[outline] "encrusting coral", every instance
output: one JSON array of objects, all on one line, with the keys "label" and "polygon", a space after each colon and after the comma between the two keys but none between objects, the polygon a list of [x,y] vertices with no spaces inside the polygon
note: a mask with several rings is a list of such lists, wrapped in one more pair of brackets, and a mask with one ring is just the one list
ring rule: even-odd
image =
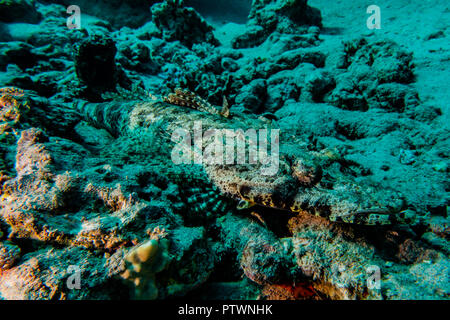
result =
[{"label": "encrusting coral", "polygon": [[152,14],[152,20],[155,24],[163,32],[163,38],[169,41],[178,40],[190,48],[196,43],[206,42],[215,45],[219,44],[213,33],[213,28],[207,23],[205,19],[198,14],[195,10],[184,5],[184,0],[166,0],[156,4],[151,8]]},{"label": "encrusting coral", "polygon": [[11,243],[5,242],[0,242],[0,273],[1,275],[2,271],[6,270],[12,267],[19,258],[20,256],[20,248],[15,245]]},{"label": "encrusting coral", "polygon": [[304,34],[306,30],[305,26],[317,26],[321,27],[322,23],[322,18],[319,10],[311,7],[307,4],[307,0],[253,0],[251,9],[247,23],[247,32],[234,40],[233,45],[236,48],[244,48],[259,45],[265,41],[269,36],[275,32],[290,34]]},{"label": "encrusting coral", "polygon": [[19,121],[22,113],[26,112],[29,107],[27,102],[22,102],[21,100],[24,96],[24,91],[20,89],[12,87],[6,87],[4,88],[0,88],[0,140],[3,140],[7,136],[11,134],[18,135],[14,127]]}]

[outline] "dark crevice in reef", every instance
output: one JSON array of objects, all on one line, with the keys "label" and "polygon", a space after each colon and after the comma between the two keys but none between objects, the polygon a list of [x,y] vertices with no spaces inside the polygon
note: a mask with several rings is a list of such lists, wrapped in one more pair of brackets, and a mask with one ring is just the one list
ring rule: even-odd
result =
[{"label": "dark crevice in reef", "polygon": [[208,279],[208,283],[215,282],[236,282],[241,280],[243,275],[243,271],[240,267],[238,259],[235,252],[226,252],[220,256],[219,260],[216,264],[214,270]]},{"label": "dark crevice in reef", "polygon": [[358,128],[355,124],[342,124],[338,122],[335,127],[336,127],[336,132],[340,135],[344,136],[347,139],[353,141],[363,139],[365,138],[364,134],[359,131]]},{"label": "dark crevice in reef", "polygon": [[274,233],[277,238],[283,238],[292,236],[289,230],[288,225],[288,221],[295,215],[291,212],[284,210],[279,210],[258,206],[249,209],[245,214],[250,216],[252,220],[260,224],[269,230]]},{"label": "dark crevice in reef", "polygon": [[339,169],[342,173],[351,175],[355,177],[368,176],[372,174],[371,170],[367,168],[365,168],[360,164],[354,161],[349,160],[345,159],[340,159],[337,161],[340,165]]}]

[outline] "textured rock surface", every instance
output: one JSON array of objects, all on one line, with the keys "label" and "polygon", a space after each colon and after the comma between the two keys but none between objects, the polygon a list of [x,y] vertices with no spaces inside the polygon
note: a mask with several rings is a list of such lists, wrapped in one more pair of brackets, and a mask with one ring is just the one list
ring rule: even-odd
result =
[{"label": "textured rock surface", "polygon": [[[1,137],[0,144],[0,299],[163,299],[176,297],[230,299],[449,299],[448,181],[449,137],[445,71],[448,64],[448,35],[443,21],[432,20],[425,3],[413,5],[402,0],[394,1],[391,8],[415,8],[405,15],[415,21],[414,26],[391,27],[404,18],[391,15],[388,26],[376,32],[361,32],[359,23],[367,8],[360,2],[324,4],[316,1],[255,0],[246,26],[205,20],[194,9],[186,8],[182,2],[163,1],[151,6],[154,1],[79,1],[83,13],[81,30],[69,30],[65,25],[68,14],[61,2],[13,1],[14,24],[1,17],[0,76]],[[170,134],[182,127],[192,132],[195,121],[202,121],[204,129],[280,129],[280,170],[274,178],[260,175],[261,165],[174,165],[171,158],[174,145]],[[81,289],[71,289],[80,275]],[[392,223],[385,226],[370,225],[380,221]],[[379,287],[372,282],[379,270]],[[448,4],[436,0],[438,8]]]},{"label": "textured rock surface", "polygon": [[188,47],[192,47],[193,44],[198,43],[205,43],[218,44],[212,32],[212,28],[193,8],[184,7],[183,2],[173,1],[165,1],[152,7],[152,20],[158,28],[162,31],[163,39],[169,41],[177,40]]},{"label": "textured rock surface", "polygon": [[245,48],[260,45],[272,33],[276,31],[280,33],[305,33],[306,29],[304,26],[322,26],[320,11],[307,5],[307,0],[296,0],[292,1],[280,0],[253,0],[250,13],[248,18],[247,25],[248,30],[245,34],[235,39],[233,46],[236,48]]}]

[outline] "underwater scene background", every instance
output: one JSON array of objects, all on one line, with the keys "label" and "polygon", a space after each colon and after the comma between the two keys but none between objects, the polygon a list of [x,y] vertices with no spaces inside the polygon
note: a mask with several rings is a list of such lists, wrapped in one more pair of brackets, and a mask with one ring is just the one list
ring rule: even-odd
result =
[{"label": "underwater scene background", "polygon": [[33,299],[232,299],[239,300],[450,299],[449,199],[450,3],[445,0],[346,1],[306,0],[66,1],[0,0],[0,300]]}]

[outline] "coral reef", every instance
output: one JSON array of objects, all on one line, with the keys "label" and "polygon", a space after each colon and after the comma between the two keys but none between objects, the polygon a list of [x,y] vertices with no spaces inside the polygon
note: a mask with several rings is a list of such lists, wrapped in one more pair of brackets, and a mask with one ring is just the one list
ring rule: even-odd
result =
[{"label": "coral reef", "polygon": [[287,34],[299,33],[304,34],[307,29],[303,26],[322,26],[320,11],[307,5],[307,0],[253,0],[251,9],[247,23],[247,32],[234,40],[233,47],[238,48],[245,48],[259,45],[265,41],[269,35],[275,32]]},{"label": "coral reef", "polygon": [[[172,299],[178,297],[202,299],[449,299],[449,250],[448,186],[449,160],[448,96],[442,71],[448,66],[447,29],[435,25],[409,43],[401,37],[419,23],[391,32],[391,28],[361,32],[354,10],[343,16],[332,10],[347,3],[320,4],[314,0],[257,0],[225,4],[251,10],[245,26],[225,19],[225,13],[211,11],[216,4],[199,1],[78,1],[82,11],[82,28],[69,30],[66,25],[68,1],[0,1],[0,119],[0,299]],[[245,151],[240,163],[228,163],[221,150]],[[402,18],[382,20],[395,25]],[[413,4],[425,11],[427,4]],[[278,169],[270,175],[270,164]],[[244,17],[244,9],[235,19]]]},{"label": "coral reef", "polygon": [[397,112],[402,112],[415,109],[419,103],[418,93],[407,84],[414,80],[412,56],[399,48],[396,44],[389,41],[368,41],[363,38],[344,43],[344,61],[340,67],[346,71],[335,76],[336,80],[335,88],[325,100],[341,108],[365,111],[369,108],[382,108]]},{"label": "coral reef", "polygon": [[[1,219],[6,226],[5,234],[12,242],[2,244],[2,260],[6,269],[0,281],[0,290],[2,297],[9,298],[14,297],[24,299],[48,299],[53,297],[74,299],[107,297],[112,298],[115,293],[114,287],[121,288],[127,292],[128,285],[119,281],[120,276],[127,261],[122,251],[127,247],[132,247],[148,238],[147,228],[154,224],[152,237],[162,236],[155,228],[160,225],[170,226],[172,236],[171,255],[177,255],[177,265],[186,265],[184,271],[177,268],[171,272],[171,277],[177,279],[176,272],[187,272],[195,275],[197,271],[190,268],[212,268],[210,263],[189,264],[196,259],[204,259],[203,255],[190,251],[192,246],[202,247],[195,241],[203,241],[202,233],[198,234],[192,239],[184,238],[189,229],[182,226],[179,218],[169,211],[172,206],[161,198],[158,202],[145,203],[134,199],[138,195],[158,193],[158,186],[148,187],[142,192],[131,191],[143,183],[139,181],[150,175],[157,175],[156,171],[136,171],[135,182],[128,186],[121,187],[113,182],[106,184],[111,187],[93,185],[90,181],[108,181],[119,178],[121,174],[112,173],[110,167],[95,162],[103,160],[95,160],[84,169],[78,167],[75,163],[83,163],[80,157],[88,155],[89,151],[74,143],[60,138],[56,141],[45,136],[42,131],[32,129],[22,132],[17,149],[17,176],[5,182],[3,187]],[[62,280],[71,273],[66,269],[71,265],[81,268],[84,281],[89,281],[89,286],[78,292],[70,291]],[[198,272],[198,276],[191,279],[183,278],[170,291],[170,295],[193,288],[203,282],[208,273]],[[14,266],[18,252],[12,243],[25,241],[32,253],[21,260],[21,264]],[[103,292],[96,286],[111,280],[114,284],[111,289]],[[52,264],[51,259],[60,261],[51,274],[47,273],[45,267]],[[79,173],[66,171],[67,166],[81,170],[87,170],[81,177]],[[84,270],[101,273],[86,280]],[[21,282],[11,288],[8,283],[17,276]],[[49,280],[54,285],[39,289],[39,286]],[[137,297],[135,289],[130,288],[129,297]],[[182,228],[184,236],[180,238],[177,228]],[[107,265],[101,270],[91,264]],[[174,190],[166,190],[167,196],[173,195]],[[72,151],[77,150],[78,158],[73,158]],[[55,160],[53,154],[66,155]],[[150,297],[143,291],[141,298]],[[86,174],[93,174],[92,178],[86,179]],[[55,251],[54,246],[65,248]],[[45,243],[49,245],[42,247],[38,243]],[[167,275],[159,281],[167,281]],[[71,259],[60,259],[62,255]],[[163,298],[168,293],[160,293]],[[169,285],[164,286],[168,291]],[[87,263],[85,270],[83,263]]]},{"label": "coral reef", "polygon": [[15,263],[20,257],[20,248],[15,245],[11,243],[5,242],[0,242],[0,273],[12,267]]},{"label": "coral reef", "polygon": [[[388,193],[386,189],[381,193],[363,192],[364,187],[351,182],[345,175],[340,175],[339,180],[342,185],[338,187],[337,184],[329,190],[313,186],[305,187],[303,174],[298,169],[298,163],[292,165],[287,161],[281,161],[280,167],[284,170],[274,177],[261,175],[260,171],[264,169],[264,165],[244,164],[225,165],[205,162],[204,166],[210,180],[225,194],[231,197],[269,207],[297,212],[304,210],[308,210],[313,214],[327,217],[331,220],[353,223],[380,224],[403,223],[414,220],[414,216],[403,217],[402,209],[405,205],[402,200],[400,195],[394,192]],[[196,113],[180,116],[179,108],[157,101],[147,103],[127,104],[114,102],[103,104],[79,104],[80,112],[86,117],[86,121],[109,131],[114,135],[145,135],[153,122],[163,119],[166,126],[160,133],[151,131],[151,133],[166,136],[165,141],[169,140],[167,132],[171,132],[181,127],[195,127],[195,121],[201,119],[203,130],[225,125],[216,120],[217,111],[209,116]],[[203,143],[205,150],[218,150],[214,143],[223,143],[215,139],[209,139]],[[229,120],[232,127],[238,128],[245,127],[245,123],[234,120]],[[259,123],[254,119],[251,126],[263,127],[264,123]],[[185,157],[193,159],[197,151],[193,150],[193,154]],[[311,157],[306,152],[305,157]],[[291,166],[294,165],[295,174]]]},{"label": "coral reef", "polygon": [[0,141],[10,134],[18,135],[17,134],[14,127],[19,121],[22,113],[24,113],[28,107],[27,102],[22,103],[18,100],[24,96],[24,92],[22,90],[15,88],[0,88],[0,109]]},{"label": "coral reef", "polygon": [[172,41],[178,40],[183,44],[190,48],[196,43],[209,43],[215,45],[219,44],[213,35],[212,28],[195,10],[184,6],[184,0],[166,0],[161,3],[158,3],[151,7],[152,15],[152,20],[155,24],[162,32],[163,40]]}]

